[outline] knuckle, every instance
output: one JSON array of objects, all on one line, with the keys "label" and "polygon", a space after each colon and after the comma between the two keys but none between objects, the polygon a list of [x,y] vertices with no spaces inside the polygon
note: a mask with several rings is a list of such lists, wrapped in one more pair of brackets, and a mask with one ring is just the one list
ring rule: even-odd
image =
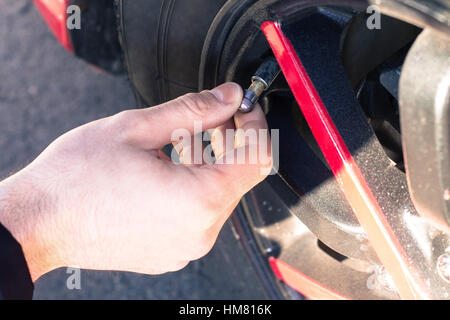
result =
[{"label": "knuckle", "polygon": [[189,263],[189,261],[183,261],[181,262],[174,263],[165,271],[170,272],[174,272],[179,271],[185,268]]},{"label": "knuckle", "polygon": [[205,227],[205,228],[209,228],[215,224],[218,216],[222,210],[224,203],[223,199],[227,199],[222,196],[225,191],[214,184],[208,184],[207,189],[207,196],[204,194],[198,196],[197,202],[199,207],[198,212],[199,219],[202,220],[201,225]]},{"label": "knuckle", "polygon": [[181,110],[187,117],[196,119],[197,118],[202,118],[206,116],[210,110],[213,105],[218,102],[214,98],[214,96],[207,91],[199,93],[189,93],[180,98],[179,99],[180,106]]},{"label": "knuckle", "polygon": [[122,111],[114,116],[113,117],[116,121],[116,123],[122,126],[128,125],[127,124],[131,121],[133,121],[135,116],[133,111],[129,110],[124,110],[126,111]]},{"label": "knuckle", "polygon": [[194,243],[192,253],[191,251],[190,257],[189,257],[191,261],[200,259],[207,255],[212,249],[214,245],[215,241],[211,240],[209,237],[205,237],[200,240]]},{"label": "knuckle", "polygon": [[192,211],[194,212],[191,217],[191,224],[192,228],[195,233],[200,235],[204,234],[213,227],[214,227],[219,219],[220,214],[222,205],[218,202],[205,199],[209,197],[202,196],[204,197],[199,197],[195,200],[196,204],[196,208]]},{"label": "knuckle", "polygon": [[127,110],[119,113],[113,116],[114,129],[119,142],[127,143],[132,142],[135,137],[141,133],[148,129],[146,123],[146,122],[141,113],[135,110]]},{"label": "knuckle", "polygon": [[205,232],[213,226],[214,226],[217,221],[217,215],[215,211],[216,211],[211,203],[205,204],[209,201],[202,201],[196,214],[196,217],[194,218],[197,231],[201,233]]}]

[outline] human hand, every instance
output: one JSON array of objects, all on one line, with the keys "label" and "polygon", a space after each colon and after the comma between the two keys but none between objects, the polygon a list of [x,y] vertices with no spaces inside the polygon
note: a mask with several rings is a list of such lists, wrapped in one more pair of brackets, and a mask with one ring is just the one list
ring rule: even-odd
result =
[{"label": "human hand", "polygon": [[260,159],[257,163],[225,164],[176,165],[159,150],[171,141],[172,132],[183,127],[194,134],[194,121],[201,121],[204,130],[217,128],[212,133],[212,147],[217,157],[222,158],[227,154],[248,149],[250,142],[245,138],[237,138],[234,146],[229,147],[220,139],[214,139],[229,129],[241,128],[243,132],[250,129],[268,129],[264,115],[259,106],[249,114],[235,114],[242,100],[242,90],[237,84],[229,83],[198,94],[189,94],[154,108],[131,110],[81,126],[63,135],[50,145],[39,157],[23,170],[0,183],[0,221],[21,244],[34,281],[45,273],[62,266],[70,266],[88,269],[129,271],[150,274],[157,274],[181,269],[191,261],[202,257],[210,251],[223,225],[243,195],[266,177],[261,168],[271,168],[270,149],[267,159]]}]

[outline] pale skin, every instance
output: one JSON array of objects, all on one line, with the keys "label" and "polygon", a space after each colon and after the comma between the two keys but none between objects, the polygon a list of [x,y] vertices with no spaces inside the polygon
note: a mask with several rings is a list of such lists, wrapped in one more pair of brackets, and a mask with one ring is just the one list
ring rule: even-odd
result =
[{"label": "pale skin", "polygon": [[[195,121],[202,121],[204,131],[209,129],[213,136],[227,129],[264,129],[268,127],[260,106],[248,114],[236,113],[242,99],[242,89],[237,84],[227,83],[209,91],[187,95],[153,108],[126,111],[111,117],[98,120],[72,130],[56,140],[36,159],[28,166],[0,183],[0,223],[6,227],[21,245],[33,280],[54,269],[65,266],[79,267],[87,269],[128,271],[149,274],[159,274],[182,269],[191,261],[201,258],[211,250],[222,227],[243,195],[266,177],[262,174],[271,166],[271,159],[255,164],[228,164],[176,165],[159,150],[171,141],[171,134],[176,129],[185,128],[192,132]],[[218,143],[213,137],[212,147],[217,157],[248,147],[245,140],[235,144],[233,149]]]}]

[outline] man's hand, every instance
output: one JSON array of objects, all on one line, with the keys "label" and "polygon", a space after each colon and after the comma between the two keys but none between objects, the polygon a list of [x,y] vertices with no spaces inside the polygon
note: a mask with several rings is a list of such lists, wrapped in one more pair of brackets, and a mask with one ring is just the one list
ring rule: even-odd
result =
[{"label": "man's hand", "polygon": [[33,280],[58,267],[67,266],[101,270],[117,270],[157,274],[181,269],[191,261],[202,257],[210,251],[223,225],[243,195],[265,178],[260,168],[272,166],[270,162],[253,164],[228,164],[176,165],[159,150],[171,141],[173,130],[184,128],[193,133],[194,121],[202,121],[203,130],[212,129],[212,147],[218,157],[247,147],[245,138],[230,149],[214,137],[228,129],[266,129],[267,125],[260,106],[248,114],[235,114],[242,100],[242,90],[237,84],[227,83],[211,91],[187,95],[153,108],[127,111],[90,123],[66,133],[49,146],[35,161],[18,173],[0,183],[0,221],[12,234],[21,243]]}]

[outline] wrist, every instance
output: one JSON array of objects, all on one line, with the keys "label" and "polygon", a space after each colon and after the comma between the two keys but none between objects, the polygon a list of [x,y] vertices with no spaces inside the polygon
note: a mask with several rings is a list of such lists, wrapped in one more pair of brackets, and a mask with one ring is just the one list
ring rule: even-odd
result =
[{"label": "wrist", "polygon": [[45,191],[23,175],[20,171],[19,173],[5,180],[0,182],[0,222],[12,235],[21,246],[33,283],[42,275],[58,267],[58,261],[50,230],[51,221],[51,198]]}]

